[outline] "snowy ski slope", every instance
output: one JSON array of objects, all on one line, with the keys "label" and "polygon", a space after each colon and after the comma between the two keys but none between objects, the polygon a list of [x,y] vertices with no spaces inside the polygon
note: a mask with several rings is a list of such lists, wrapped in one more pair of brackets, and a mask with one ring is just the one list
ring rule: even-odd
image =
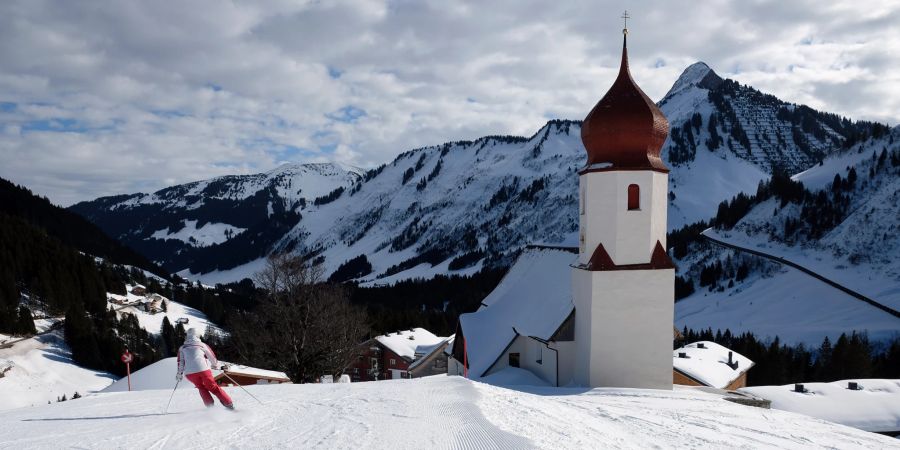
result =
[{"label": "snowy ski slope", "polygon": [[162,413],[171,391],[164,390],[99,394],[70,402],[0,413],[0,448],[55,449],[62,445],[76,445],[80,448],[314,448],[340,449],[361,448],[408,449],[447,448],[523,449],[528,448],[576,449],[593,448],[761,448],[900,448],[897,440],[793,413],[749,407],[727,402],[721,396],[690,388],[671,391],[608,389],[524,388],[517,390],[469,381],[459,377],[438,376],[420,379],[350,384],[248,386],[249,391],[266,404],[258,404],[239,389],[227,388],[238,409],[231,413],[220,406],[204,409],[195,391],[177,390],[168,415]]}]

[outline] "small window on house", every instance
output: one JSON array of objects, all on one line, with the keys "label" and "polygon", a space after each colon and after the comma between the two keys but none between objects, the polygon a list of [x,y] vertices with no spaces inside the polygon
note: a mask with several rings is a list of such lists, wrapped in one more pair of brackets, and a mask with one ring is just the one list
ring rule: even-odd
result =
[{"label": "small window on house", "polygon": [[628,186],[628,205],[627,203],[628,210],[640,210],[640,190],[638,184],[632,184]]},{"label": "small window on house", "polygon": [[390,361],[389,361],[391,366],[395,366],[396,364],[396,360],[392,358],[391,357]]},{"label": "small window on house", "polygon": [[509,366],[512,367],[520,367],[520,354],[518,353],[510,353],[509,356]]},{"label": "small window on house", "polygon": [[534,343],[536,348],[535,349],[536,360],[535,361],[537,364],[542,365],[543,357],[543,345],[539,342],[535,341]]}]

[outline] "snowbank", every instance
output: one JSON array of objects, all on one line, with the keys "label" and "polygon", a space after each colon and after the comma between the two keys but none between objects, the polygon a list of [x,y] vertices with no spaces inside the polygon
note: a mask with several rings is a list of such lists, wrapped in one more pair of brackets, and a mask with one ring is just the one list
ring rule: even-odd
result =
[{"label": "snowbank", "polygon": [[496,386],[542,386],[540,387],[550,386],[548,383],[537,376],[531,371],[524,369],[512,367],[508,367],[487,376],[476,380]]},{"label": "snowbank", "polygon": [[[132,373],[131,376],[131,391],[160,390],[174,390],[176,383],[175,377],[177,372],[177,358],[173,357],[158,361]],[[102,392],[119,392],[128,391],[128,382],[127,377],[116,380],[113,384],[102,390]],[[183,389],[194,388],[190,382],[183,381],[178,385],[178,389]]]},{"label": "snowbank", "polygon": [[[772,401],[772,408],[799,413],[872,432],[900,432],[900,380],[863,379],[861,380],[846,380],[829,383],[804,383],[805,393],[794,392],[794,385],[776,386],[760,386],[744,388],[740,390]],[[847,384],[852,381],[858,383],[860,390],[850,390]]]},{"label": "snowbank", "polygon": [[171,392],[157,390],[127,393],[102,393],[74,401],[0,413],[0,447],[53,449],[77,443],[80,448],[378,448],[390,449],[457,448],[550,448],[554,449],[615,448],[738,448],[887,448],[900,446],[898,440],[784,411],[753,408],[727,402],[720,396],[690,388],[671,391],[624,389],[577,389],[529,387],[525,391],[493,386],[456,377],[438,376],[368,383],[250,386],[246,389],[265,404],[260,405],[239,388],[226,388],[238,409],[232,412],[220,407],[205,409],[195,391],[177,390],[167,416],[162,413]]}]

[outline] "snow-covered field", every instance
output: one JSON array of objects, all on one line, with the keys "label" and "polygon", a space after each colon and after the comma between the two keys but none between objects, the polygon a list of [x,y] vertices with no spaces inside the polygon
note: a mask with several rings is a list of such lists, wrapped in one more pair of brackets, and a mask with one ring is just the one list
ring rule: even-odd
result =
[{"label": "snow-covered field", "polygon": [[83,395],[102,389],[110,385],[116,379],[112,375],[79,367],[71,359],[71,353],[63,338],[61,330],[20,342],[9,348],[0,350],[0,392],[0,411],[34,405],[44,405],[49,401],[53,402],[64,394],[70,398],[76,391]]},{"label": "snow-covered field", "polygon": [[237,388],[228,388],[238,409],[233,413],[219,406],[206,410],[194,391],[176,391],[168,416],[162,413],[171,392],[164,390],[96,394],[76,401],[0,413],[0,448],[58,448],[67,444],[88,448],[373,448],[406,449],[447,448],[685,448],[777,447],[782,448],[900,448],[900,441],[793,413],[747,407],[725,401],[721,396],[694,389],[665,390],[530,388],[526,391],[493,386],[456,377],[436,376],[431,378],[348,384],[251,386],[247,388],[265,404],[260,405]]},{"label": "snow-covered field", "polygon": [[[869,379],[845,380],[829,383],[805,383],[806,393],[794,392],[794,385],[776,386],[760,386],[744,388],[740,390],[772,401],[772,408],[805,414],[838,423],[873,432],[900,432],[900,380]],[[847,389],[849,381],[858,382],[858,390]]]},{"label": "snow-covered field", "polygon": [[[781,243],[764,240],[757,236],[750,236],[742,231],[716,231],[708,230],[707,234],[716,239],[785,259],[808,269],[833,281],[873,299],[886,306],[900,310],[900,279],[896,278],[900,270],[900,260],[896,256],[893,260],[853,264],[845,257],[835,256],[831,250],[806,246],[791,246]],[[875,223],[889,224],[893,221],[875,221]]]},{"label": "snow-covered field", "polygon": [[207,223],[199,228],[197,226],[198,220],[183,220],[183,228],[176,231],[170,231],[168,227],[162,230],[158,230],[151,235],[151,238],[163,240],[173,239],[187,243],[191,245],[200,247],[218,244],[222,243],[246,230],[232,226],[228,224],[220,223]]},{"label": "snow-covered field", "polygon": [[900,319],[890,315],[795,269],[785,267],[771,277],[757,279],[720,292],[709,292],[703,289],[675,304],[675,324],[680,329],[685,326],[697,330],[709,328],[722,330],[729,329],[734,333],[749,331],[761,339],[778,337],[785,343],[792,344],[802,343],[818,347],[826,335],[833,341],[841,334],[853,331],[867,331],[870,340],[880,340],[895,337],[900,331]]}]

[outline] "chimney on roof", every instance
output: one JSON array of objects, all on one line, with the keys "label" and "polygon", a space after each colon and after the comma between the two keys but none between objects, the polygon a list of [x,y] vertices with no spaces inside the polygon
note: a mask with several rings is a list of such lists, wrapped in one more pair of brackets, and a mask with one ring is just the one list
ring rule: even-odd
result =
[{"label": "chimney on roof", "polygon": [[728,361],[727,365],[733,369],[731,370],[737,370],[739,366],[739,361],[735,360],[733,357],[733,352],[729,350],[728,357]]},{"label": "chimney on roof", "polygon": [[679,352],[678,355],[679,358],[684,358],[684,359],[688,358],[687,353],[685,352]]},{"label": "chimney on roof", "polygon": [[414,336],[415,335],[412,335],[408,336],[409,341],[410,340],[414,340],[415,339]]},{"label": "chimney on roof", "polygon": [[861,388],[858,383],[859,382],[848,382],[848,389],[851,390],[861,390]]},{"label": "chimney on roof", "polygon": [[697,344],[697,348],[704,349],[706,348],[704,342],[703,344],[702,342]]},{"label": "chimney on roof", "polygon": [[795,384],[794,392],[802,393],[806,393],[807,391],[804,386],[805,385],[801,384],[797,383],[799,384]]}]

